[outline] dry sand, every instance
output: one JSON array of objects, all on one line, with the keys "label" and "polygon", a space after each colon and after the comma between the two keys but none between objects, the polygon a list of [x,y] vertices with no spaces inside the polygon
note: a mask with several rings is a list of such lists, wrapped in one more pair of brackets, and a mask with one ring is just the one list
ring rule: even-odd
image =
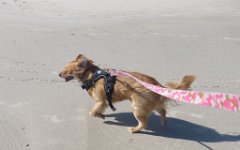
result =
[{"label": "dry sand", "polygon": [[239,94],[240,82],[239,56],[240,52],[240,2],[235,0],[138,0],[7,0],[0,0],[0,121],[0,150],[86,150],[104,150],[108,149],[117,150],[126,149],[151,150],[160,149],[164,150],[191,149],[199,150],[208,149],[214,149],[223,150],[227,149],[238,150],[240,145],[240,114],[193,105],[183,104],[173,107],[169,106],[168,116],[169,120],[166,129],[161,128],[158,116],[154,115],[150,117],[149,130],[145,130],[139,134],[129,134],[127,128],[136,124],[131,112],[130,102],[116,104],[117,111],[113,113],[109,110],[106,112],[108,116],[105,121],[89,117],[88,112],[93,102],[86,92],[82,91],[78,82],[65,83],[56,76],[66,63],[78,54],[82,53],[91,58],[102,67],[109,67],[118,69],[133,70],[146,73],[155,77],[162,83],[174,79],[180,78],[186,74],[195,74],[199,78],[193,86],[194,90],[234,93]]}]

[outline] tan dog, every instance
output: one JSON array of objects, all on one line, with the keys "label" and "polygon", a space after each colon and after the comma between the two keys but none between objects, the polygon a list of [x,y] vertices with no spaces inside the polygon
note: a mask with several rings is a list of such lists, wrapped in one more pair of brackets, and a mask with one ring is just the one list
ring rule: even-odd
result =
[{"label": "tan dog", "polygon": [[[138,122],[138,124],[136,127],[130,128],[130,132],[134,133],[138,132],[143,128],[147,128],[148,117],[150,113],[154,111],[158,112],[161,116],[161,122],[164,126],[166,122],[166,108],[165,104],[167,100],[166,98],[151,91],[142,86],[142,85],[133,79],[126,76],[117,76],[115,85],[114,86],[114,91],[112,97],[113,103],[125,100],[130,100],[132,104],[132,110],[134,115]],[[76,59],[67,64],[65,68],[59,75],[61,77],[65,79],[65,81],[69,81],[73,79],[78,79],[81,83],[92,78],[94,74],[99,68],[99,67],[93,64],[93,61],[87,58],[80,54]],[[96,103],[90,112],[90,116],[99,117],[105,119],[103,114],[108,105],[106,99],[106,95],[104,86],[105,84],[105,79],[100,79],[88,90],[88,94],[94,99]],[[178,83],[172,82],[167,85],[168,88],[185,90],[188,89],[195,78],[194,76],[185,76],[182,81]],[[130,74],[141,80],[146,82],[152,84],[163,87],[160,83],[153,78],[147,75],[135,72],[127,72]]]}]

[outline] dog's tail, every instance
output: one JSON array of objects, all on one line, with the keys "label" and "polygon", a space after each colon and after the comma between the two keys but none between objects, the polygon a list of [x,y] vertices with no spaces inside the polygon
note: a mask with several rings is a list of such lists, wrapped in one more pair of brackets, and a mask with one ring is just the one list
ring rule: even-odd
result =
[{"label": "dog's tail", "polygon": [[196,78],[194,75],[187,75],[183,77],[181,81],[172,81],[167,83],[166,86],[168,88],[172,89],[185,90],[189,89],[191,85],[194,81]]}]

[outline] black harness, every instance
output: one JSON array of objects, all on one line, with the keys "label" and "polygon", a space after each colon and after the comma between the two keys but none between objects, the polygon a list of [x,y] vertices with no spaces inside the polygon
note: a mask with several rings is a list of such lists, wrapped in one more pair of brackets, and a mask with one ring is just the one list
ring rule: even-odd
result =
[{"label": "black harness", "polygon": [[116,80],[116,76],[112,76],[107,72],[104,70],[100,69],[98,70],[97,70],[92,79],[88,80],[84,81],[81,87],[83,88],[81,89],[86,89],[88,91],[99,79],[104,78],[105,82],[105,88],[107,99],[107,101],[110,107],[114,112],[117,109],[113,106],[112,101],[112,96],[114,89],[114,85]]}]

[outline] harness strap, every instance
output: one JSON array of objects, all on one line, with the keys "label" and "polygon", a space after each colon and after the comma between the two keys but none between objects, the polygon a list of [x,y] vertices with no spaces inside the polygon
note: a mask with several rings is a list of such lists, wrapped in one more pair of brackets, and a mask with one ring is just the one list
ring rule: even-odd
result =
[{"label": "harness strap", "polygon": [[105,82],[105,89],[106,93],[107,101],[109,105],[113,112],[114,111],[117,109],[113,106],[112,101],[112,95],[114,91],[114,85],[116,80],[116,76],[112,76],[107,72],[103,70],[99,69],[100,70],[97,70],[92,79],[88,80],[84,81],[81,87],[83,88],[81,89],[86,89],[88,91],[99,79],[104,78]]},{"label": "harness strap", "polygon": [[114,85],[116,80],[116,76],[109,76],[107,81],[105,85],[106,94],[108,102],[109,105],[113,112],[114,111],[117,109],[113,106],[112,101],[112,96],[114,89]]},{"label": "harness strap", "polygon": [[93,80],[88,80],[86,81],[81,85],[82,89],[86,89],[88,91],[94,84]]}]

